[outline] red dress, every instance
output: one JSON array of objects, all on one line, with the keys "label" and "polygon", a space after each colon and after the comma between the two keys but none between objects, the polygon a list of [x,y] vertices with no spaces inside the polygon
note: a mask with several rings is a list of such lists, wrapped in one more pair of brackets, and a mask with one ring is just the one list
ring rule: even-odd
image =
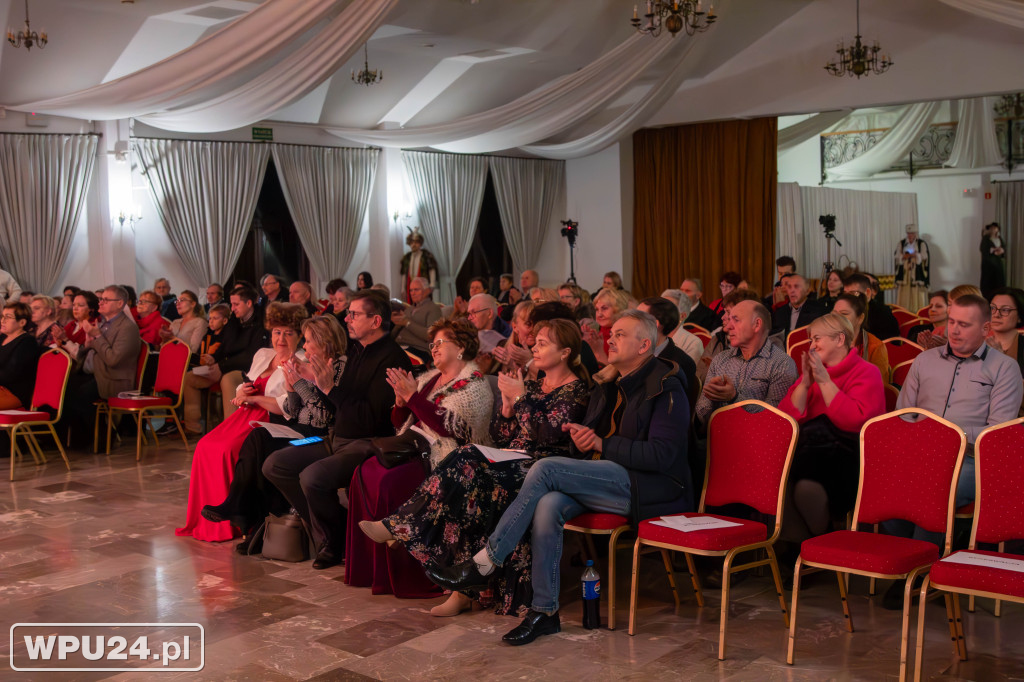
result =
[{"label": "red dress", "polygon": [[[231,540],[236,534],[229,521],[212,523],[201,516],[201,509],[208,504],[219,504],[227,496],[240,448],[253,427],[248,423],[253,420],[265,421],[269,415],[266,410],[255,405],[241,407],[197,443],[193,456],[185,527],[174,530],[177,536],[191,536],[195,539],[214,542]],[[262,395],[269,377],[260,377],[253,384],[258,394]]]}]

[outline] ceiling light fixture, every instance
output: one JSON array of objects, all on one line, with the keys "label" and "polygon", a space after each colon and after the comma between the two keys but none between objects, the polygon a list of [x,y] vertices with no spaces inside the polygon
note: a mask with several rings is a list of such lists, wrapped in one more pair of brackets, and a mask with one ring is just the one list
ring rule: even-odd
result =
[{"label": "ceiling light fixture", "polygon": [[872,46],[863,45],[860,31],[859,14],[859,0],[856,1],[856,16],[857,30],[854,43],[847,49],[843,41],[839,42],[836,51],[838,58],[828,63],[824,67],[829,74],[839,77],[846,76],[866,77],[872,73],[879,75],[887,71],[893,64],[888,55],[880,55],[881,48],[877,39]]},{"label": "ceiling light fixture", "polygon": [[19,31],[16,35],[9,26],[7,36],[8,42],[16,48],[20,48],[23,45],[28,50],[35,46],[42,50],[47,43],[48,39],[45,29],[38,33],[31,30],[29,18],[28,5],[28,0],[25,0],[25,26],[23,31]]},{"label": "ceiling light fixture", "polygon": [[691,36],[698,32],[706,31],[717,19],[712,4],[706,14],[703,10],[702,0],[647,0],[645,13],[642,19],[638,12],[638,7],[634,5],[633,15],[630,21],[631,25],[640,33],[656,37],[660,35],[663,29],[668,31],[673,37],[682,30]]},{"label": "ceiling light fixture", "polygon": [[353,68],[352,73],[352,79],[355,83],[370,86],[382,80],[382,71],[374,70],[371,71],[368,66],[368,57],[367,46],[364,42],[364,69],[357,73]]}]

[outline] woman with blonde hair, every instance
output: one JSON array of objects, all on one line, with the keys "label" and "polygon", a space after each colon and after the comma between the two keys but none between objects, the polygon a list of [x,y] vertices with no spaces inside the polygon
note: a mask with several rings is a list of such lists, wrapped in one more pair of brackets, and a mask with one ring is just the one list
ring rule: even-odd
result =
[{"label": "woman with blonde hair", "polygon": [[171,322],[169,328],[161,328],[159,332],[161,339],[165,342],[173,338],[177,338],[187,343],[194,354],[199,352],[208,328],[208,324],[204,307],[199,303],[198,296],[190,290],[183,290],[175,300],[175,307],[179,317]]},{"label": "woman with blonde hair", "polygon": [[583,339],[592,349],[596,358],[601,365],[607,364],[608,341],[610,337],[612,325],[618,320],[622,313],[630,307],[630,295],[622,289],[603,289],[596,293],[594,300],[596,330],[590,323],[581,323]]},{"label": "woman with blonde hair", "polygon": [[803,356],[800,376],[778,408],[798,421],[800,430],[789,478],[792,483],[791,512],[787,512],[783,539],[795,543],[828,531],[831,519],[841,517],[854,506],[859,481],[859,431],[866,421],[885,412],[883,378],[877,367],[862,358],[854,346],[855,330],[849,319],[836,312],[815,319],[808,327],[811,349]]}]

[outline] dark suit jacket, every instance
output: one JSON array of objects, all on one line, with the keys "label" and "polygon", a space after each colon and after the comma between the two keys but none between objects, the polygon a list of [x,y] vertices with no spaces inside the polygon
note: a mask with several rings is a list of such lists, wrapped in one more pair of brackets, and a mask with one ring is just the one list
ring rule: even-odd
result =
[{"label": "dark suit jacket", "polygon": [[688,323],[696,324],[704,328],[710,332],[721,326],[721,318],[717,315],[707,306],[702,303],[704,302],[699,302],[698,306],[692,309],[683,322]]},{"label": "dark suit jacket", "polygon": [[899,324],[888,305],[878,298],[874,298],[869,304],[867,314],[867,330],[881,340],[899,336]]},{"label": "dark suit jacket", "polygon": [[787,334],[795,329],[806,325],[825,314],[825,309],[819,301],[808,298],[800,309],[796,326],[791,329],[790,325],[792,306],[788,303],[773,311],[772,318],[772,335],[781,332]]}]

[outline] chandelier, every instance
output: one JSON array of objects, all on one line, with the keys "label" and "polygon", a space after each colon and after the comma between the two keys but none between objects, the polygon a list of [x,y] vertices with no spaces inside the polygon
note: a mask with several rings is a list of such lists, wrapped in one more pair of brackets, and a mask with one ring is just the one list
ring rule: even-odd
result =
[{"label": "chandelier", "polygon": [[382,80],[382,71],[374,70],[371,71],[368,66],[368,56],[366,43],[364,43],[364,68],[357,73],[353,68],[352,73],[352,79],[355,83],[370,86]]},{"label": "chandelier", "polygon": [[646,0],[646,11],[642,19],[635,4],[630,24],[640,33],[656,37],[660,35],[663,29],[668,31],[673,37],[683,29],[691,36],[698,32],[706,31],[717,19],[712,4],[707,13],[702,10],[702,0]]},{"label": "chandelier", "polygon": [[854,43],[847,49],[841,40],[836,50],[838,58],[828,63],[824,67],[828,73],[834,76],[855,76],[859,78],[874,73],[879,75],[887,71],[894,64],[887,55],[880,55],[881,48],[877,40],[870,46],[864,45],[860,34],[859,11],[859,0],[857,0],[856,9],[857,32]]},{"label": "chandelier", "polygon": [[16,35],[9,27],[7,33],[7,41],[17,49],[23,45],[29,51],[34,45],[41,49],[47,44],[48,40],[45,30],[38,33],[31,30],[28,9],[28,0],[25,0],[25,26],[23,31],[19,31]]},{"label": "chandelier", "polygon": [[994,106],[994,110],[997,116],[1001,118],[1014,119],[1020,119],[1024,118],[1024,93],[1011,94],[1002,95]]}]

